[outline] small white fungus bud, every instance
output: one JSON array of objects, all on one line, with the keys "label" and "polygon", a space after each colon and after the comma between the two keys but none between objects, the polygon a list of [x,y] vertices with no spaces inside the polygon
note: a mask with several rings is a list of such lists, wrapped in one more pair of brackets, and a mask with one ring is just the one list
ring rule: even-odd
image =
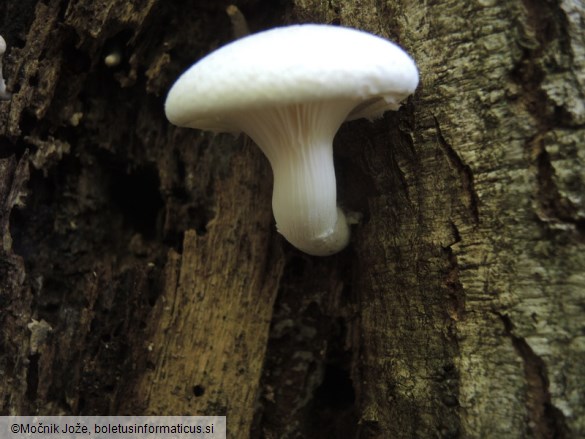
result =
[{"label": "small white fungus bud", "polygon": [[2,60],[7,47],[6,42],[0,34],[0,100],[11,100],[11,93],[7,92],[6,87],[5,81],[2,74]]}]

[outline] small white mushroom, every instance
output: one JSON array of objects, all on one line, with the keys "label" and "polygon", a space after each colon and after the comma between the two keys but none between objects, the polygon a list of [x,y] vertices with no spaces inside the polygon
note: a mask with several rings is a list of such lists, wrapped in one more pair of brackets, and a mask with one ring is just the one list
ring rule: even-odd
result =
[{"label": "small white mushroom", "polygon": [[116,67],[121,63],[122,59],[122,54],[120,50],[116,48],[104,57],[104,63],[106,66],[111,68]]},{"label": "small white mushroom", "polygon": [[3,76],[2,72],[3,68],[2,64],[2,60],[7,47],[6,43],[3,37],[0,34],[0,100],[10,100],[12,95],[6,91],[6,85]]},{"label": "small white mushroom", "polygon": [[241,38],[250,34],[250,31],[247,22],[246,18],[236,5],[231,4],[226,8],[226,12],[231,21],[232,27],[232,33],[235,39]]},{"label": "small white mushroom", "polygon": [[243,38],[221,48],[195,64],[178,79],[169,92],[165,106],[167,118],[175,125],[219,132],[246,132],[267,156],[274,174],[273,209],[278,231],[294,246],[311,255],[325,256],[338,252],[348,244],[350,232],[345,214],[337,205],[335,172],[333,164],[332,141],[339,127],[346,120],[377,117],[387,110],[397,110],[404,99],[414,92],[418,84],[418,71],[412,59],[398,46],[377,36],[353,29],[323,25],[297,25],[269,30]]}]

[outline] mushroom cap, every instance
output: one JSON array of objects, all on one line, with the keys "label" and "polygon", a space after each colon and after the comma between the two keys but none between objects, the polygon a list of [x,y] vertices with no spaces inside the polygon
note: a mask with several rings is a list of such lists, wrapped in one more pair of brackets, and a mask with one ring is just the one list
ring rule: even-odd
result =
[{"label": "mushroom cap", "polygon": [[242,130],[229,118],[232,113],[270,107],[321,101],[355,100],[356,106],[347,119],[379,117],[384,111],[398,109],[401,101],[414,92],[418,84],[418,71],[414,62],[399,46],[380,37],[355,29],[326,25],[307,24],[282,27],[258,33],[235,41],[206,56],[186,71],[171,88],[165,104],[166,117],[175,125],[214,131],[236,132]]}]

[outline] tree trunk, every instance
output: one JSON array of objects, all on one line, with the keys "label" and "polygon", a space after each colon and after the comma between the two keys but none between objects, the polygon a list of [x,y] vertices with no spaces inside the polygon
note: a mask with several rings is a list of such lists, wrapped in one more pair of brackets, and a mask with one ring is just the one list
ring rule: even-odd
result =
[{"label": "tree trunk", "polygon": [[585,7],[580,2],[531,0],[430,2],[360,0],[275,2],[252,0],[238,2],[252,32],[289,23],[320,22],[360,28],[398,42],[415,58],[422,76],[418,91],[401,109],[373,122],[360,120],[345,124],[334,140],[340,204],[363,215],[347,250],[327,258],[308,257],[290,246],[275,231],[271,210],[272,173],[266,160],[250,140],[171,127],[162,110],[167,90],[182,71],[202,56],[230,41],[238,30],[225,12],[228,2],[178,2],[122,0],[5,0],[0,6],[0,32],[7,42],[3,73],[13,98],[0,104],[0,414],[88,414],[227,415],[229,438],[408,438],[412,437],[515,438],[585,437],[585,129]]}]

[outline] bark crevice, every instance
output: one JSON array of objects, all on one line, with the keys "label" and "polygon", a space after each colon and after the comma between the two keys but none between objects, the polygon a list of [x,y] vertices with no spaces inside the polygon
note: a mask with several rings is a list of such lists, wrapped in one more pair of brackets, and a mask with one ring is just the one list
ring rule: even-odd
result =
[{"label": "bark crevice", "polygon": [[496,313],[503,323],[506,336],[510,338],[514,348],[522,360],[526,387],[526,404],[527,414],[530,418],[528,424],[532,437],[539,439],[555,438],[562,439],[570,437],[570,433],[564,415],[552,402],[549,387],[549,380],[545,361],[536,354],[525,339],[514,335],[514,326],[510,317],[501,313]]}]

